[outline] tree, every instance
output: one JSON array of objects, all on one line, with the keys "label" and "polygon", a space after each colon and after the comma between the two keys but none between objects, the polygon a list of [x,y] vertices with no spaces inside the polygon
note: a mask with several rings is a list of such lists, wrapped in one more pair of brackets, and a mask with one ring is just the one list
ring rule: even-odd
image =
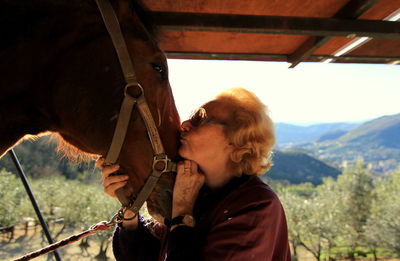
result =
[{"label": "tree", "polygon": [[291,190],[283,189],[279,194],[279,196],[284,208],[288,224],[289,240],[292,246],[292,253],[293,259],[298,260],[297,249],[301,244],[301,236],[303,231],[302,229],[304,217],[306,216],[306,210],[303,203],[304,203],[305,199],[301,197],[292,191]]},{"label": "tree", "polygon": [[[53,237],[57,240],[60,235],[67,230],[69,232],[74,233],[78,230],[83,231],[89,228],[89,227],[102,221],[108,221],[111,216],[118,210],[119,206],[118,202],[105,194],[100,186],[90,185],[84,184],[75,180],[69,180],[61,176],[57,176],[53,178],[39,179],[32,182],[32,188],[45,220],[63,220],[62,227],[57,232],[53,230]],[[112,229],[95,234],[83,241],[82,246],[89,246],[89,240],[96,240],[100,241],[99,253],[96,258],[99,259],[106,259],[106,252],[108,248],[110,238],[112,233]]]},{"label": "tree", "polygon": [[306,249],[319,261],[325,253],[327,260],[332,260],[330,253],[331,248],[335,246],[335,241],[340,225],[337,221],[341,210],[338,207],[340,200],[337,196],[337,183],[331,178],[326,178],[320,186],[311,190],[310,186],[306,184],[286,187],[280,195],[286,211],[289,229],[289,236],[293,249],[294,256],[297,257],[296,247],[301,245]]},{"label": "tree", "polygon": [[314,214],[312,218],[312,223],[314,227],[317,227],[317,231],[320,231],[321,244],[325,254],[326,260],[334,260],[331,256],[331,252],[332,248],[336,246],[336,240],[338,235],[341,228],[341,224],[339,222],[340,210],[339,205],[342,199],[337,196],[338,192],[338,185],[336,181],[329,177],[323,180],[323,184],[317,187],[317,191],[316,195],[314,199]]},{"label": "tree", "polygon": [[398,168],[388,179],[380,181],[376,186],[375,193],[376,197],[371,208],[371,214],[367,223],[366,237],[367,243],[374,255],[374,260],[378,260],[377,251],[378,248],[382,247],[394,252],[398,255],[400,255],[400,222],[399,218],[400,214],[400,206],[397,201],[400,196],[400,168]]},{"label": "tree", "polygon": [[23,188],[20,182],[17,177],[11,173],[6,171],[4,169],[0,171],[0,227],[13,226],[20,222],[20,217],[22,213],[21,205],[23,200],[26,200]]},{"label": "tree", "polygon": [[[89,185],[83,184],[77,181],[70,181],[59,177],[58,180],[63,182],[54,182],[55,187],[51,188],[56,190],[55,203],[52,207],[57,206],[53,212],[56,218],[64,218],[64,221],[62,230],[67,227],[81,230],[85,230],[101,221],[108,221],[111,216],[119,209],[118,202],[105,194],[99,186]],[[99,252],[96,258],[102,260],[107,258],[106,253],[109,246],[109,242],[112,232],[112,228],[103,232],[99,232],[83,241],[82,246],[89,246],[89,240],[95,239],[100,241],[100,245]]]},{"label": "tree", "polygon": [[368,219],[371,213],[371,203],[373,199],[373,189],[374,189],[372,176],[370,171],[364,167],[364,163],[362,161],[358,161],[355,165],[344,170],[343,174],[338,177],[338,192],[337,196],[341,199],[338,205],[341,211],[340,220],[341,226],[340,235],[341,242],[348,248],[347,253],[349,258],[354,261],[357,253],[357,248],[366,244],[365,231]]}]

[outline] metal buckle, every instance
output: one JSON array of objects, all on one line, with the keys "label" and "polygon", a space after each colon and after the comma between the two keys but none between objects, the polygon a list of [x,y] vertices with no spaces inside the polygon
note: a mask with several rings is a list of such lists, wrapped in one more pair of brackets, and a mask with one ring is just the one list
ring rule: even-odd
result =
[{"label": "metal buckle", "polygon": [[132,220],[137,217],[137,213],[135,211],[135,215],[133,217],[129,218],[125,218],[124,215],[126,211],[127,210],[131,207],[130,206],[128,207],[122,207],[113,215],[109,221],[105,223],[107,226],[111,226],[116,225],[123,222],[125,220]]},{"label": "metal buckle", "polygon": [[169,161],[170,163],[171,161],[166,154],[160,154],[155,156],[154,156],[153,160],[153,164],[152,169],[161,172],[161,173],[168,172]]},{"label": "metal buckle", "polygon": [[[124,95],[137,100],[140,98],[144,96],[144,90],[142,86],[137,82],[130,82],[132,83],[127,83],[125,86],[124,91]],[[136,96],[132,96],[132,95],[128,93],[127,89],[131,87],[139,87],[140,93],[140,94]]]}]

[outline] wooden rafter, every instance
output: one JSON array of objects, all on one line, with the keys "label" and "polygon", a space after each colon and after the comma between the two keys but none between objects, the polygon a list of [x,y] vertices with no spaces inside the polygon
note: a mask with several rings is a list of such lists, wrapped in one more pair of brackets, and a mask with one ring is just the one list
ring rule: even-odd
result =
[{"label": "wooden rafter", "polygon": [[[244,60],[265,60],[286,61],[288,57],[283,54],[270,54],[248,53],[216,53],[194,52],[166,52],[167,58],[186,59],[209,59]],[[354,61],[368,63],[368,62],[379,63],[400,62],[400,57],[389,57],[367,56],[344,56],[318,55],[310,55],[307,59],[307,61],[321,61],[329,59],[334,59],[340,62]]]},{"label": "wooden rafter", "polygon": [[[298,65],[301,61],[305,60],[316,50],[332,38],[328,36],[323,37],[315,36],[305,41],[298,49],[288,56],[288,62],[291,63],[290,69]],[[351,0],[333,16],[333,18],[344,19],[355,19],[369,9],[379,1],[377,0]]]},{"label": "wooden rafter", "polygon": [[275,34],[309,35],[314,36],[335,36],[358,37],[385,38],[393,38],[400,39],[400,22],[394,22],[374,20],[352,20],[329,18],[280,17],[278,16],[265,16],[206,14],[172,13],[165,12],[154,12],[154,20],[161,30],[184,31],[194,31],[250,33]]}]

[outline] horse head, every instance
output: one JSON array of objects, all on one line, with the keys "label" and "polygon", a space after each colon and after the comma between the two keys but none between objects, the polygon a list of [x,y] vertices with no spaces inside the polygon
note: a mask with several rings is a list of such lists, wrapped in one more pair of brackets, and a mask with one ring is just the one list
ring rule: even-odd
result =
[{"label": "horse head", "polygon": [[[124,94],[125,80],[114,47],[95,2],[78,0],[61,2],[48,0],[37,3],[21,1],[4,1],[2,11],[2,19],[15,27],[5,29],[7,40],[2,43],[0,54],[2,61],[0,65],[1,77],[0,113],[2,124],[0,128],[0,156],[28,134],[35,135],[49,131],[58,134],[69,146],[87,154],[106,155],[110,146]],[[143,22],[143,11],[138,3],[133,1],[119,0],[113,3],[137,78],[144,91],[144,95],[161,137],[167,155],[176,161],[180,122],[169,83],[166,57]],[[124,191],[128,197],[138,193],[151,172],[153,152],[144,122],[138,110],[134,108],[128,125],[128,129],[118,162],[122,172],[131,176]],[[169,217],[171,205],[171,192],[173,184],[173,174],[169,173],[163,175],[147,202],[150,215]],[[135,92],[135,88],[130,88],[128,92]]]}]

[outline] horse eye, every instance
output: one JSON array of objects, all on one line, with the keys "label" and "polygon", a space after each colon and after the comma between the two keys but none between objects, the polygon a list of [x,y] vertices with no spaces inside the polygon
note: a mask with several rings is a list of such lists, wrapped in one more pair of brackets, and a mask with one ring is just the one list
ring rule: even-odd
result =
[{"label": "horse eye", "polygon": [[166,71],[164,66],[160,64],[154,63],[150,64],[152,65],[153,70],[160,74],[162,78],[162,79],[166,79],[167,77]]},{"label": "horse eye", "polygon": [[159,73],[161,74],[165,71],[164,70],[163,66],[158,64],[152,63],[152,66],[153,70],[154,70]]}]

